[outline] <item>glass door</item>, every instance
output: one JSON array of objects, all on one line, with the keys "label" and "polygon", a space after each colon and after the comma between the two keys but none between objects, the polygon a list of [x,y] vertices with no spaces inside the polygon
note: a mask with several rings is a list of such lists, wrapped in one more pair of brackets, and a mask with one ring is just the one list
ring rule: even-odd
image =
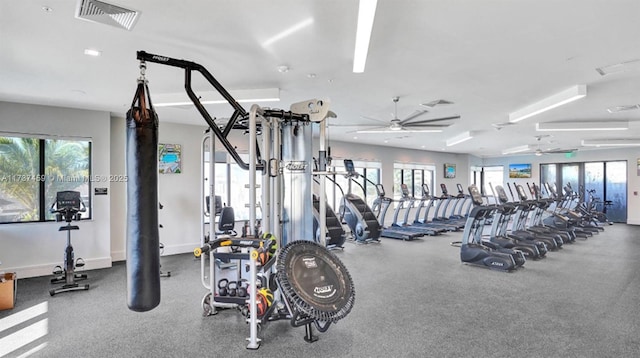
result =
[{"label": "glass door", "polygon": [[607,206],[607,216],[610,221],[626,223],[627,219],[627,161],[616,161],[614,162],[605,162],[605,180],[604,197],[605,203],[610,201],[611,205]]},{"label": "glass door", "polygon": [[559,163],[549,164],[541,164],[540,177],[541,183],[555,184],[560,195],[566,195],[563,189],[569,182],[574,191],[580,194],[584,200],[588,199],[589,191],[593,190],[594,199],[601,203],[596,208],[601,211],[605,211],[610,221],[626,223],[627,217],[627,161],[611,161],[606,162]]},{"label": "glass door", "polygon": [[580,165],[577,163],[569,163],[567,164],[561,164],[561,172],[560,187],[557,188],[558,192],[563,191],[563,195],[565,195],[564,189],[569,183],[573,191],[577,192],[582,184],[580,181]]}]

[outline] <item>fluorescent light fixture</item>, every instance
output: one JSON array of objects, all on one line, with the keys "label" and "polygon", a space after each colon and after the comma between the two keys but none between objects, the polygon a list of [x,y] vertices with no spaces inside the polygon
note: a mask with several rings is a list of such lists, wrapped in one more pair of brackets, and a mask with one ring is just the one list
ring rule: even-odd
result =
[{"label": "fluorescent light fixture", "polygon": [[[235,98],[237,102],[242,103],[271,102],[275,102],[280,100],[279,92],[279,88],[269,88],[265,89],[235,90],[230,90],[229,93]],[[154,95],[154,106],[159,107],[194,105],[185,92],[181,93],[157,94]],[[228,102],[216,91],[203,91],[195,93],[199,96],[201,104],[223,104]]]},{"label": "fluorescent light fixture", "polygon": [[262,43],[262,47],[267,47],[278,41],[287,37],[293,34],[310,25],[314,22],[314,18],[308,18],[288,28],[268,39]]},{"label": "fluorescent light fixture", "polygon": [[525,119],[552,109],[571,102],[586,96],[587,92],[586,85],[577,85],[568,89],[541,100],[512,113],[509,114],[509,122],[515,123]]},{"label": "fluorescent light fixture", "polygon": [[359,5],[357,29],[354,55],[353,70],[354,73],[360,73],[364,72],[368,51],[370,40],[377,4],[377,0],[360,0]]},{"label": "fluorescent light fixture", "polygon": [[473,138],[475,133],[474,133],[470,131],[466,131],[462,133],[451,138],[446,140],[446,146],[453,146],[464,142]]},{"label": "fluorescent light fixture", "polygon": [[98,57],[101,55],[101,51],[93,49],[88,49],[88,48],[84,50],[84,54],[89,56]]},{"label": "fluorescent light fixture", "polygon": [[533,147],[530,145],[521,145],[523,146],[519,146],[506,149],[502,151],[502,154],[513,154],[533,150]]},{"label": "fluorescent light fixture", "polygon": [[607,146],[640,146],[640,139],[603,139],[599,140],[582,140],[582,146],[592,146],[596,147]]},{"label": "fluorescent light fixture", "polygon": [[394,129],[388,128],[386,129],[371,129],[357,130],[356,133],[439,133],[443,131],[440,129]]},{"label": "fluorescent light fixture", "polygon": [[627,130],[629,126],[628,121],[609,121],[605,122],[558,122],[536,123],[536,131],[593,131],[616,130]]}]

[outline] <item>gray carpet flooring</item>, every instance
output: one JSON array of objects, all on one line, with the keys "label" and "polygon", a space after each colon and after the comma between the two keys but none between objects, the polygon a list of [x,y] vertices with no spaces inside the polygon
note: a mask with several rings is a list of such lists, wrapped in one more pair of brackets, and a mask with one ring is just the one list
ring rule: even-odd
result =
[{"label": "gray carpet flooring", "polygon": [[[639,357],[640,348],[640,227],[617,224],[606,228],[606,232],[586,240],[579,240],[539,261],[528,261],[523,269],[513,273],[502,273],[459,263],[459,249],[449,245],[450,241],[459,240],[462,234],[449,234],[411,242],[385,240],[379,245],[347,245],[343,252],[336,252],[352,274],[356,289],[356,303],[350,315],[333,326],[312,345],[303,341],[304,329],[291,327],[287,321],[272,322],[259,333],[263,341],[259,351],[245,350],[249,327],[237,310],[225,310],[214,316],[202,317],[201,299],[206,292],[200,282],[200,263],[189,254],[162,257],[163,269],[172,271],[172,277],[162,279],[162,302],[156,309],[142,314],[130,311],[126,307],[125,265],[119,262],[109,269],[88,271],[91,290],[49,296],[49,277],[18,280],[18,302],[14,310],[0,312],[0,342],[18,331],[46,318],[48,333],[8,355],[17,357],[27,352],[33,357],[403,357]],[[48,312],[9,328],[1,326],[11,315],[43,302],[48,302]]]}]

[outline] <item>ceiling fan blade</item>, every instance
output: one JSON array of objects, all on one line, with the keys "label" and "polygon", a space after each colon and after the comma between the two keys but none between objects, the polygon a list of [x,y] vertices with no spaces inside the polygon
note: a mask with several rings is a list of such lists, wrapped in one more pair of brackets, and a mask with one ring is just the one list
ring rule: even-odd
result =
[{"label": "ceiling fan blade", "polygon": [[397,133],[401,131],[397,130],[391,130],[389,126],[386,126],[382,127],[377,127],[365,129],[359,129],[354,131],[346,132],[349,133]]},{"label": "ceiling fan blade", "polygon": [[429,112],[430,111],[424,110],[416,110],[415,112],[401,120],[398,124],[402,125],[413,119],[425,114]]},{"label": "ceiling fan blade", "polygon": [[461,117],[458,115],[454,116],[444,117],[439,118],[422,120],[418,121],[415,121],[407,124],[411,125],[422,124],[435,122],[442,121],[458,119]]},{"label": "ceiling fan blade", "polygon": [[452,104],[454,103],[447,100],[441,99],[437,99],[439,100],[434,100],[426,103],[422,103],[419,105],[430,108],[434,108],[437,105]]},{"label": "ceiling fan blade", "polygon": [[495,128],[501,128],[517,124],[518,123],[510,122],[505,122],[501,123],[492,123],[492,126]]},{"label": "ceiling fan blade", "polygon": [[577,148],[569,149],[553,148],[555,149],[551,149],[542,151],[543,153],[552,154],[561,154],[570,153],[574,152],[578,150]]},{"label": "ceiling fan blade", "polygon": [[[400,132],[407,133],[437,133],[442,132],[442,130],[440,126],[436,127],[428,126],[430,127],[418,126],[404,126],[400,131]],[[398,132],[398,130],[395,131]]]},{"label": "ceiling fan blade", "polygon": [[391,127],[381,127],[383,128],[364,129],[355,131],[356,133],[363,134],[363,133],[368,134],[382,134],[386,133],[387,134],[391,133],[395,134],[412,133],[433,133],[442,132],[442,129],[429,129],[418,127],[403,127],[399,129],[391,129]]},{"label": "ceiling fan blade", "polygon": [[349,123],[331,124],[331,123],[326,125],[329,127],[380,127],[379,125],[375,124],[347,124]]},{"label": "ceiling fan blade", "polygon": [[388,121],[387,121],[375,118],[365,116],[361,116],[361,118],[374,121],[383,123],[387,124],[390,122]]},{"label": "ceiling fan blade", "polygon": [[413,127],[416,128],[446,128],[451,126],[453,124],[439,124],[421,123],[410,123],[407,125],[403,126],[403,128]]}]

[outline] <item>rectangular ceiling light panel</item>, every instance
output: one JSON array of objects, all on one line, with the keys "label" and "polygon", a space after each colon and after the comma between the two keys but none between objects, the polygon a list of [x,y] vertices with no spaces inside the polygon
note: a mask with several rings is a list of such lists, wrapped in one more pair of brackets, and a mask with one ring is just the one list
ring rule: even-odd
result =
[{"label": "rectangular ceiling light panel", "polygon": [[470,131],[466,131],[458,135],[446,140],[446,146],[453,146],[462,143],[471,139],[474,137],[474,133]]},{"label": "rectangular ceiling light panel", "polygon": [[582,146],[591,146],[595,147],[610,146],[640,146],[640,139],[603,139],[599,140],[582,140]]},{"label": "rectangular ceiling light panel", "polygon": [[627,130],[629,126],[628,121],[609,121],[605,122],[558,122],[536,123],[536,131],[592,131],[615,130]]},{"label": "rectangular ceiling light panel", "polygon": [[377,4],[377,0],[360,0],[359,3],[358,20],[356,34],[356,38],[354,54],[353,71],[355,73],[360,73],[364,72],[369,46]]},{"label": "rectangular ceiling light panel", "polygon": [[[271,102],[280,101],[279,88],[267,88],[265,89],[235,90],[230,90],[229,93],[240,103]],[[162,93],[154,94],[154,106],[159,107],[181,106],[190,105],[194,105],[185,92],[180,93]],[[228,102],[216,91],[197,91],[196,93],[199,97],[202,104],[223,104]]]},{"label": "rectangular ceiling light panel", "polygon": [[506,149],[502,151],[502,154],[512,154],[524,152],[532,150],[532,146],[528,145],[521,145],[523,146],[519,146]]},{"label": "rectangular ceiling light panel", "polygon": [[547,111],[560,106],[571,102],[586,96],[587,92],[586,85],[577,85],[555,94],[509,114],[509,122],[515,123],[525,119]]}]

